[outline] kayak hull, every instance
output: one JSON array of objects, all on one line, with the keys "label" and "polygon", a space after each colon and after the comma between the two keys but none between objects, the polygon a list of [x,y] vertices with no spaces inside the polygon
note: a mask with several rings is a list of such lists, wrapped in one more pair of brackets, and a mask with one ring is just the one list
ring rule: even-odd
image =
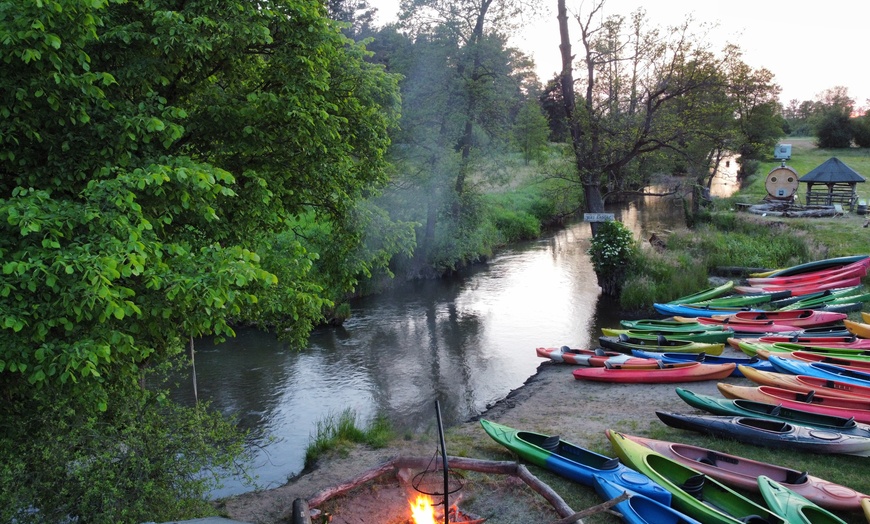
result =
[{"label": "kayak hull", "polygon": [[763,498],[770,509],[774,512],[790,522],[818,524],[846,524],[843,520],[791,489],[762,474],[758,479],[758,486]]},{"label": "kayak hull", "polygon": [[845,434],[840,432],[790,424],[786,422],[756,417],[709,415],[701,415],[656,411],[658,418],[668,426],[770,448],[802,451],[817,454],[839,454],[863,456],[870,456],[870,437]]},{"label": "kayak hull", "polygon": [[764,475],[777,481],[819,505],[832,510],[855,511],[859,509],[861,501],[866,495],[848,487],[825,480],[802,471],[773,464],[749,459],[726,453],[698,446],[629,435],[624,436],[660,454],[701,472],[731,487],[754,492],[759,492],[757,476]]},{"label": "kayak hull", "polygon": [[531,464],[547,469],[573,481],[592,487],[594,483],[593,475],[598,475],[614,483],[646,496],[663,504],[669,504],[671,499],[670,493],[644,475],[631,469],[617,459],[599,454],[587,449],[574,445],[555,436],[550,436],[534,432],[522,431],[481,418],[481,424],[484,430],[492,439]]},{"label": "kayak hull", "polygon": [[664,364],[662,368],[644,369],[619,368],[615,367],[591,368],[579,368],[573,371],[574,378],[580,380],[615,383],[672,383],[722,379],[728,377],[736,367],[734,363],[722,364],[705,364],[697,362],[685,362],[687,363]]}]

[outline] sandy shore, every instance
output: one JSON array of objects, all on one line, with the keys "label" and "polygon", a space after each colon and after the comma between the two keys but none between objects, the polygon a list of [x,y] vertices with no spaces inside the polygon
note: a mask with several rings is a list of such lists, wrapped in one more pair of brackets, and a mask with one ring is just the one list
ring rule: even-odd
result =
[{"label": "sandy shore", "polygon": [[[684,411],[688,408],[674,392],[674,385],[612,384],[578,381],[571,375],[574,366],[544,362],[527,382],[481,416],[513,427],[549,434],[559,434],[564,439],[579,445],[596,449],[609,449],[603,430],[610,428],[630,433],[644,434],[650,427],[662,424],[655,415],[655,410]],[[222,510],[228,517],[245,522],[264,524],[287,522],[294,500],[298,498],[308,499],[322,490],[342,483],[397,456],[431,456],[437,449],[437,442],[430,439],[398,439],[386,449],[372,450],[361,447],[349,456],[334,456],[323,461],[313,470],[276,489],[245,494],[224,501]],[[492,442],[475,419],[450,428],[447,434],[447,452],[451,453],[450,440],[455,439],[473,443],[470,449],[462,449],[462,456],[492,459]],[[342,515],[333,515],[331,522],[335,524],[346,522],[371,522],[371,508],[361,507],[376,498],[380,507],[390,506],[389,491],[382,486],[376,494],[368,493],[359,500],[347,500],[342,505]],[[695,392],[717,395],[716,380],[683,385]],[[749,383],[743,378],[728,378],[725,382]],[[511,460],[505,449],[504,455],[494,460]],[[379,516],[381,522],[391,521]]]}]

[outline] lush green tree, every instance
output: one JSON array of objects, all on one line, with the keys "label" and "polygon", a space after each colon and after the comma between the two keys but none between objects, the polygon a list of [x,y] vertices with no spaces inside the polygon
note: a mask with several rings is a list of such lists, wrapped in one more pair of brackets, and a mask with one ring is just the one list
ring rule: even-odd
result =
[{"label": "lush green tree", "polygon": [[537,100],[533,99],[526,102],[518,114],[513,128],[514,140],[522,153],[524,161],[527,165],[533,160],[538,159],[546,149],[549,130],[547,119],[542,112]]},{"label": "lush green tree", "polygon": [[851,146],[853,136],[852,121],[852,115],[855,105],[854,100],[848,96],[848,88],[841,86],[837,86],[826,90],[819,95],[815,105],[815,109],[811,120],[816,138],[817,145],[822,148],[847,148]]},{"label": "lush green tree", "polygon": [[741,159],[758,159],[768,154],[783,135],[783,119],[780,114],[778,98],[781,88],[773,82],[774,75],[767,69],[754,70],[742,61],[740,50],[736,50],[730,55],[731,60],[726,66],[726,72],[729,82],[729,95],[735,107],[736,122],[741,136],[732,149],[739,154]]},{"label": "lush green tree", "polygon": [[856,145],[863,148],[870,148],[870,110],[863,115],[863,116],[853,119],[854,140]]},{"label": "lush green tree", "polygon": [[[384,183],[389,130],[398,117],[397,79],[366,61],[366,49],[345,38],[319,1],[279,0],[260,2],[127,2],[52,0],[43,2],[0,2],[0,166],[0,307],[3,335],[0,339],[0,423],[9,428],[0,444],[5,457],[18,457],[9,471],[28,467],[35,454],[19,447],[22,424],[35,434],[52,434],[41,417],[59,396],[75,399],[63,420],[73,432],[104,431],[108,436],[130,423],[117,392],[140,391],[133,399],[154,410],[160,407],[141,386],[144,372],[180,357],[187,339],[207,335],[231,336],[233,322],[255,322],[275,326],[295,346],[303,343],[334,297],[388,258],[383,252],[399,246],[363,246],[364,234],[360,221],[361,203]],[[1,502],[14,510],[33,505],[45,517],[66,506],[47,490],[58,490],[60,498],[77,496],[58,484],[28,484],[25,477]],[[325,231],[335,252],[357,254],[354,265],[323,264],[309,239],[312,231]],[[186,499],[202,494],[203,486],[187,478],[146,485]],[[70,458],[55,447],[65,445],[59,435],[43,440],[46,471],[63,471]],[[110,461],[100,465],[122,476],[122,462],[85,446],[102,444],[97,438],[82,442],[80,460]],[[71,515],[98,523],[101,504]],[[155,441],[148,453],[167,455],[170,436]],[[143,521],[151,515],[138,509],[114,521]],[[198,452],[169,454],[194,465]]]}]

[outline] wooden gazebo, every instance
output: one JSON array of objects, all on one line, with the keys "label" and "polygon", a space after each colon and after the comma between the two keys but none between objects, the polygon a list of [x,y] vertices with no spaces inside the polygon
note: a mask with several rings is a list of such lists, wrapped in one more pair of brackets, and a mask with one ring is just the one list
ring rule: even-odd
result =
[{"label": "wooden gazebo", "polygon": [[866,179],[834,156],[803,176],[797,181],[807,183],[806,206],[832,206],[839,204],[846,206],[852,211],[857,201],[857,183],[864,183]]}]

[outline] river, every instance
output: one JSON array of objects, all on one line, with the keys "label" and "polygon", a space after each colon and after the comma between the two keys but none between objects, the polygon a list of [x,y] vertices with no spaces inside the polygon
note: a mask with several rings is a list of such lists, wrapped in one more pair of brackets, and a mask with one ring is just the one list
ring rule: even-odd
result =
[{"label": "river", "polygon": [[[400,433],[431,429],[435,426],[434,399],[439,401],[445,426],[470,418],[524,384],[541,363],[534,350],[540,346],[594,347],[601,327],[619,324],[619,308],[601,296],[588,255],[590,224],[578,222],[538,240],[514,246],[451,279],[415,282],[380,295],[359,299],[352,304],[352,315],[341,328],[317,328],[303,352],[292,351],[270,334],[252,329],[239,329],[237,337],[217,346],[206,340],[197,341],[195,358],[199,399],[209,401],[223,413],[237,417],[241,425],[251,431],[251,443],[257,450],[252,470],[260,488],[278,487],[303,468],[305,449],[319,422],[352,407],[363,425],[379,413],[388,417]],[[641,239],[683,221],[681,203],[666,199],[646,199],[609,209]],[[212,494],[216,499],[254,489],[229,475],[223,487]],[[181,402],[192,403],[193,390],[189,380],[173,394]]]}]

